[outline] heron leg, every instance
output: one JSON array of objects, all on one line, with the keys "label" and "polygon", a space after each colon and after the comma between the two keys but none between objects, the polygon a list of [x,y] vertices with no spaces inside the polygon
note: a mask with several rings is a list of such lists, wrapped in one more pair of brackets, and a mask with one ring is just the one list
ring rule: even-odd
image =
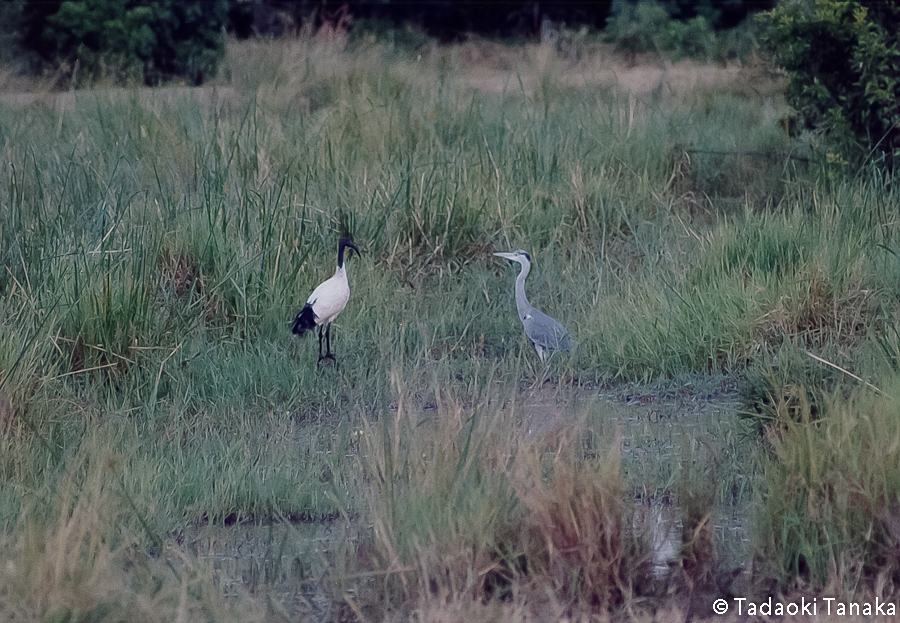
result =
[{"label": "heron leg", "polygon": [[322,349],[323,328],[320,324],[318,334],[318,338],[319,336],[318,347],[319,361],[323,360]]}]

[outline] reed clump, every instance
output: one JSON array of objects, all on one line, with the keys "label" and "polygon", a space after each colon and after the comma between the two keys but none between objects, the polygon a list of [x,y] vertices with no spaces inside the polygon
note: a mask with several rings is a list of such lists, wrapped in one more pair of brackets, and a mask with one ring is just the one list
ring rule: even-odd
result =
[{"label": "reed clump", "polygon": [[365,428],[365,449],[359,459],[369,485],[366,493],[377,555],[368,561],[385,576],[378,599],[390,610],[412,603],[428,609],[430,604],[470,599],[485,603],[515,601],[529,595],[584,611],[608,611],[620,607],[633,596],[633,587],[648,570],[639,537],[629,532],[631,508],[624,503],[619,472],[619,455],[615,445],[594,458],[585,457],[581,445],[582,429],[563,425],[551,436],[526,441],[500,432],[516,426],[514,412],[487,408],[462,409],[457,405],[439,409],[435,420],[408,413],[402,401],[396,412]]},{"label": "reed clump", "polygon": [[516,490],[523,507],[522,523],[527,545],[525,554],[534,583],[552,588],[558,601],[604,610],[620,606],[633,595],[633,586],[642,582],[641,573],[645,573],[639,543],[625,528],[631,524],[630,510],[623,501],[619,473],[620,459],[617,447],[613,446],[603,456],[591,459],[576,456],[572,449],[578,439],[577,433],[569,430],[559,437],[555,447],[549,448],[531,445],[520,450],[515,474]]},{"label": "reed clump", "polygon": [[16,520],[17,529],[0,537],[3,553],[0,560],[0,615],[4,620],[65,621],[132,621],[147,622],[208,617],[226,621],[261,620],[262,611],[246,600],[236,608],[227,601],[216,586],[211,568],[192,557],[173,542],[156,542],[150,555],[140,544],[143,539],[130,529],[134,524],[125,509],[127,504],[117,483],[121,477],[122,458],[104,443],[85,443],[85,449],[76,453],[49,503],[53,507],[48,514],[37,504],[27,506]]},{"label": "reed clump", "polygon": [[894,379],[881,393],[868,388],[857,388],[847,399],[833,398],[826,402],[814,421],[808,405],[803,408],[801,419],[784,422],[780,433],[770,436],[771,455],[763,466],[764,483],[763,503],[757,520],[759,528],[759,551],[768,571],[781,581],[796,580],[821,589],[834,580],[847,587],[875,587],[886,596],[896,596],[900,587],[900,559],[897,555],[897,487],[900,483],[900,463],[896,460],[900,439],[896,398],[898,387]]}]

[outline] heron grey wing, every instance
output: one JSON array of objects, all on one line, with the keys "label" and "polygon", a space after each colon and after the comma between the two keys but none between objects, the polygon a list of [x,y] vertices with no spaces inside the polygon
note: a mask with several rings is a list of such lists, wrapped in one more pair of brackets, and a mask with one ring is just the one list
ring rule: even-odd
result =
[{"label": "heron grey wing", "polygon": [[534,343],[548,350],[567,352],[572,348],[574,342],[565,327],[551,317],[533,308],[522,319],[526,334]]}]

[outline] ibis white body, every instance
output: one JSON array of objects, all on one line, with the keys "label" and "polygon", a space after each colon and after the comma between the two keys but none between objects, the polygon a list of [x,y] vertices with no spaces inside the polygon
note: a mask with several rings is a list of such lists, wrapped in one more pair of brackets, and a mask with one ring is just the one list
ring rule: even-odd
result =
[{"label": "ibis white body", "polygon": [[333,276],[316,287],[305,303],[311,307],[315,317],[315,324],[319,326],[332,323],[346,306],[350,296],[350,290],[345,266],[340,266]]}]

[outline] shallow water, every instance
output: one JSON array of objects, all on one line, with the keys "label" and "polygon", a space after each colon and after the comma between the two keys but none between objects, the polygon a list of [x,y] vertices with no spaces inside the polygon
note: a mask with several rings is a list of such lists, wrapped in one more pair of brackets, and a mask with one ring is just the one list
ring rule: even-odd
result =
[{"label": "shallow water", "polygon": [[[504,408],[514,408],[521,435],[532,439],[551,438],[567,426],[579,422],[584,452],[606,452],[615,442],[620,444],[624,488],[633,498],[632,530],[646,538],[654,577],[664,578],[676,563],[681,544],[684,512],[678,494],[688,472],[691,487],[705,488],[713,501],[714,557],[727,572],[743,566],[749,554],[748,511],[752,457],[741,436],[741,428],[736,414],[740,404],[735,390],[724,386],[701,392],[689,387],[667,392],[619,391],[607,393],[576,391],[566,395],[556,390],[526,392]],[[347,535],[340,522],[300,524],[246,525],[222,527],[201,526],[195,530],[188,545],[197,555],[210,561],[226,594],[249,592],[266,598],[271,609],[293,619],[329,620],[334,603],[323,582],[338,548],[354,547],[355,534]]]},{"label": "shallow water", "polygon": [[737,416],[741,403],[736,390],[723,382],[710,387],[694,388],[689,385],[663,391],[640,389],[586,395],[580,392],[563,398],[547,392],[534,392],[522,403],[522,434],[531,437],[550,436],[573,419],[582,420],[591,438],[587,442],[599,453],[620,440],[623,483],[631,492],[634,500],[633,530],[647,537],[654,576],[665,576],[677,558],[681,545],[684,512],[678,494],[683,483],[689,478],[689,488],[705,488],[714,499],[711,512],[714,534],[714,557],[729,571],[743,566],[750,552],[749,505],[751,496],[752,452],[744,438],[744,430]]},{"label": "shallow water", "polygon": [[331,525],[278,523],[265,525],[199,526],[186,545],[198,556],[211,562],[217,580],[225,596],[236,596],[243,593],[266,598],[269,608],[292,619],[309,620],[330,620],[332,601],[324,589],[322,580],[335,547],[347,538]]}]

